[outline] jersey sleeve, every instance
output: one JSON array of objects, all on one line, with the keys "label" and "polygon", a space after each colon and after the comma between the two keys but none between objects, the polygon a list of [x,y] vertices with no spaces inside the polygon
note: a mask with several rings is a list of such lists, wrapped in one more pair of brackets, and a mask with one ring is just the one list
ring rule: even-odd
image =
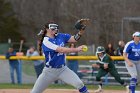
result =
[{"label": "jersey sleeve", "polygon": [[55,44],[48,40],[50,39],[48,37],[44,37],[43,44],[46,48],[44,49],[50,50],[54,50],[55,51],[59,46]]},{"label": "jersey sleeve", "polygon": [[61,35],[64,39],[64,40],[66,44],[71,37],[71,35],[69,34],[61,34]]},{"label": "jersey sleeve", "polygon": [[125,46],[123,52],[128,53],[129,53],[129,52],[131,48],[129,41]]}]

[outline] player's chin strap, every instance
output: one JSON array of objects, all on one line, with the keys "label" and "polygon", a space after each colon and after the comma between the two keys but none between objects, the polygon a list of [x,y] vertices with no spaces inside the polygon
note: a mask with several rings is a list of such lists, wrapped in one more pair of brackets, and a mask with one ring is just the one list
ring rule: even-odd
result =
[{"label": "player's chin strap", "polygon": [[49,29],[53,30],[51,31],[55,31],[54,37],[55,36],[57,36],[59,31],[59,26],[56,24],[49,24]]},{"label": "player's chin strap", "polygon": [[56,36],[57,36],[59,31],[58,31],[53,35]]},{"label": "player's chin strap", "polygon": [[55,33],[54,36],[57,36],[58,34],[59,33]]}]

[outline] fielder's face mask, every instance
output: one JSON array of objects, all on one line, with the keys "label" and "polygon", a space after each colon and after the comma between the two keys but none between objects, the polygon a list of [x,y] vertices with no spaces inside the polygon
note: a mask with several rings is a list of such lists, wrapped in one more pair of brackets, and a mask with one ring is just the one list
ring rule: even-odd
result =
[{"label": "fielder's face mask", "polygon": [[[56,37],[59,31],[59,26],[56,24],[49,24],[48,26],[48,30],[49,29],[53,31],[55,31],[55,35]],[[40,35],[43,34],[43,30],[42,30],[36,35]]]},{"label": "fielder's face mask", "polygon": [[49,29],[53,30],[51,31],[56,31],[56,35],[59,31],[59,28],[57,24],[49,24]]}]

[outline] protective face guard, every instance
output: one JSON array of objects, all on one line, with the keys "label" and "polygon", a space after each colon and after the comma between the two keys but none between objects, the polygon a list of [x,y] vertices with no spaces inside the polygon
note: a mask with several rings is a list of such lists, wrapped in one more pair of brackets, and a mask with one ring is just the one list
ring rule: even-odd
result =
[{"label": "protective face guard", "polygon": [[58,32],[59,27],[58,26],[57,24],[49,24],[49,30],[50,28],[53,32],[54,30]]},{"label": "protective face guard", "polygon": [[55,36],[57,36],[59,31],[59,28],[57,24],[49,24],[49,29],[53,30],[51,31],[56,31]]},{"label": "protective face guard", "polygon": [[[59,26],[56,24],[49,24],[49,29],[53,30],[51,31],[56,31],[55,35],[57,35],[57,34],[59,31]],[[39,35],[43,34],[43,30],[42,30],[36,35]]]}]

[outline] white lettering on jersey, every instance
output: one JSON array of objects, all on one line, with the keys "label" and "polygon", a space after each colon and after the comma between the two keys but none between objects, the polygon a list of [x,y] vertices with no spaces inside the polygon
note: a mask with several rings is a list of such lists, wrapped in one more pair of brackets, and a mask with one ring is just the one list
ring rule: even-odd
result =
[{"label": "white lettering on jersey", "polygon": [[135,52],[135,56],[140,56],[140,49],[132,49],[133,52]]},{"label": "white lettering on jersey", "polygon": [[65,53],[57,53],[57,56],[63,55]]}]

